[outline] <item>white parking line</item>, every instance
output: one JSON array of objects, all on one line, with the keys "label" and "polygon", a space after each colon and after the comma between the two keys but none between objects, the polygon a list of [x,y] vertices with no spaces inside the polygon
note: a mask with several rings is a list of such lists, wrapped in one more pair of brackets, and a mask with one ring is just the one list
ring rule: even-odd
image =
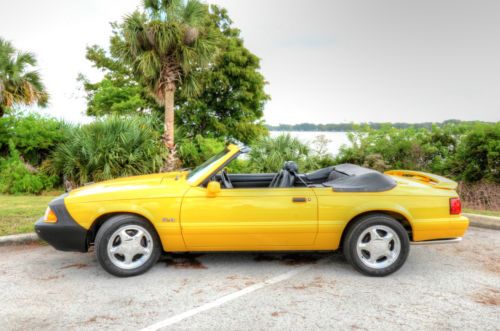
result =
[{"label": "white parking line", "polygon": [[198,307],[168,318],[145,328],[141,331],[151,331],[166,327],[174,324],[192,316],[219,306],[225,303],[236,299],[247,294],[251,293],[264,287],[284,281],[303,271],[310,269],[313,265],[308,265],[299,267],[277,276],[271,278],[260,283],[249,286],[238,291],[222,297]]}]

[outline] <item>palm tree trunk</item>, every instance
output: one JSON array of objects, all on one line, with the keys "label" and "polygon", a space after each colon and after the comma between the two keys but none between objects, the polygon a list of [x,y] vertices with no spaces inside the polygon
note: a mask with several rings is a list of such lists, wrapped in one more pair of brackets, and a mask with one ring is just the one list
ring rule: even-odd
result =
[{"label": "palm tree trunk", "polygon": [[176,150],[174,139],[174,99],[175,89],[169,89],[165,91],[164,97],[165,95],[164,106],[165,110],[164,131],[164,142],[169,153],[163,170],[166,171],[171,171],[175,169],[177,165]]}]

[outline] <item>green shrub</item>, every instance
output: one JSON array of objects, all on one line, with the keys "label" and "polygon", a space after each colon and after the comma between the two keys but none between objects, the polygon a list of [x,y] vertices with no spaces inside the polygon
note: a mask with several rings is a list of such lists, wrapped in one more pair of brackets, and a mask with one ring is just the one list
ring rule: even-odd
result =
[{"label": "green shrub", "polygon": [[[194,168],[221,151],[228,145],[223,139],[207,138],[197,134],[193,139],[187,138],[178,138],[177,143],[177,153],[182,163],[182,167],[189,168]],[[230,173],[248,173],[252,171],[249,166],[248,159],[243,156],[241,156],[230,163],[227,168]]]},{"label": "green shrub", "polygon": [[72,126],[60,120],[46,117],[32,113],[14,113],[10,115],[0,118],[0,152],[4,155],[8,155],[8,142],[12,141],[15,147],[26,161],[34,166],[38,166],[46,159],[59,143],[66,140],[72,130]]},{"label": "green shrub", "polygon": [[478,124],[471,128],[462,138],[457,148],[456,153],[449,161],[449,170],[458,179],[468,182],[476,182],[484,180],[500,183],[500,122],[493,125]]},{"label": "green shrub", "polygon": [[[243,155],[229,164],[227,168],[230,173],[245,173],[276,172],[281,169],[285,161],[294,161],[298,163],[300,171],[307,171],[332,165],[334,160],[330,155],[321,153],[324,149],[324,142],[318,142],[315,150],[311,149],[297,139],[287,135],[281,135],[275,138],[269,137],[262,138],[255,142],[251,146],[251,152],[247,155]],[[177,143],[177,153],[182,162],[182,167],[191,168],[197,166],[212,156],[224,149],[227,144],[223,139],[207,138],[199,135],[192,139],[182,138],[178,138]]]},{"label": "green shrub", "polygon": [[294,138],[288,134],[283,134],[276,137],[267,137],[259,139],[252,147],[248,157],[248,167],[251,172],[277,172],[282,168],[285,161],[296,161],[299,167],[299,171],[304,172],[319,168],[318,159],[310,156],[314,155],[309,147],[302,143],[296,138]]},{"label": "green shrub", "polygon": [[[448,148],[452,148],[454,143],[452,137],[447,137],[449,140],[440,141],[438,137],[444,133],[439,131],[442,129],[436,127],[431,130],[423,129],[398,129],[390,127],[386,127],[378,130],[370,129],[349,133],[349,139],[352,145],[341,149],[338,156],[339,162],[348,162],[362,165],[376,162],[382,167],[429,170],[440,165],[436,164],[443,159],[441,154],[446,153]],[[437,163],[433,166],[431,162]]]},{"label": "green shrub", "polygon": [[411,128],[405,129],[398,129],[391,127],[384,127],[378,130],[367,128],[347,134],[352,145],[342,147],[337,157],[337,162],[347,162],[370,166],[376,166],[381,170],[389,168],[415,169],[434,172],[441,172],[445,165],[446,160],[456,147],[457,138],[450,129],[439,127],[434,127],[429,130],[424,128],[418,129]]},{"label": "green shrub", "polygon": [[158,172],[163,165],[166,151],[162,143],[157,123],[150,117],[136,116],[121,117],[115,115],[104,117],[93,122],[75,129],[69,138],[58,146],[48,162],[43,166],[49,173],[63,176],[73,184],[82,185],[88,182],[96,182],[124,176],[130,176]]},{"label": "green shrub", "polygon": [[198,135],[193,138],[179,138],[176,143],[177,145],[177,155],[182,163],[182,167],[189,168],[196,167],[211,157],[224,149],[227,144],[221,139],[207,138]]},{"label": "green shrub", "polygon": [[386,126],[378,130],[367,128],[360,128],[356,131],[348,134],[351,144],[341,148],[336,158],[336,163],[348,162],[372,167],[378,170],[394,169],[398,168],[425,171],[442,175],[469,182],[486,181],[500,182],[500,123],[491,124],[483,123],[479,124],[453,124],[427,129],[423,128],[417,129],[413,128],[399,129]]},{"label": "green shrub", "polygon": [[30,172],[27,168],[25,164],[21,161],[19,152],[15,148],[14,144],[11,140],[10,145],[10,156],[5,159],[0,159],[0,192],[10,194],[38,194],[45,190],[49,190],[53,188],[59,180],[56,176],[48,176],[39,172]]}]

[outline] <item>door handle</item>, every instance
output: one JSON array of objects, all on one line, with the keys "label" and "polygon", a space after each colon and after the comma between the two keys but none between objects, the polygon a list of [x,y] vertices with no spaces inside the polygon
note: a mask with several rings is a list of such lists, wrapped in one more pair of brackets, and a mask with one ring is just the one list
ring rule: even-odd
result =
[{"label": "door handle", "polygon": [[293,197],[292,200],[292,202],[296,203],[297,202],[306,202],[306,198],[304,197]]}]

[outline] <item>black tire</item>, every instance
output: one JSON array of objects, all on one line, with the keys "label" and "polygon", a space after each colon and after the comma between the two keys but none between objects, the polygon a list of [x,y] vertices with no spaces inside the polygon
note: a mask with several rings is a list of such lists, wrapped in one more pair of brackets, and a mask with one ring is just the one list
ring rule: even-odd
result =
[{"label": "black tire", "polygon": [[[408,257],[410,244],[407,232],[403,226],[394,218],[386,214],[369,214],[358,219],[349,229],[343,243],[343,253],[349,263],[357,270],[363,274],[370,276],[381,277],[386,276],[393,273],[402,267]],[[361,259],[357,251],[357,246],[358,240],[365,230],[376,225],[388,227],[393,230],[399,239],[401,248],[398,257],[389,266],[381,268],[375,268],[367,266]]]},{"label": "black tire", "polygon": [[[142,218],[135,215],[125,214],[121,214],[112,217],[104,222],[104,223],[100,228],[95,239],[95,249],[98,262],[106,271],[115,276],[122,277],[127,277],[139,275],[145,272],[155,265],[159,258],[162,252],[161,243],[155,229],[153,227],[149,222]],[[119,229],[127,226],[137,226],[148,233],[152,240],[151,254],[143,264],[133,269],[127,269],[121,268],[113,263],[108,253],[108,244],[111,239],[111,236]]]}]

